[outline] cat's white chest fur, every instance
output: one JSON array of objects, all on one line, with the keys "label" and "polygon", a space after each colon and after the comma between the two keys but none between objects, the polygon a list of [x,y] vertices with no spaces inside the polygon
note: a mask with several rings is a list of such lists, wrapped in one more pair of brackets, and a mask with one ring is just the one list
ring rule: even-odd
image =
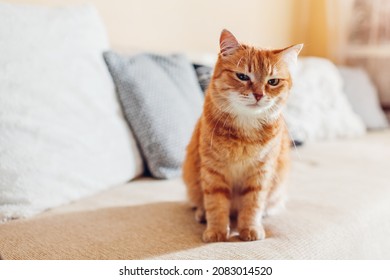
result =
[{"label": "cat's white chest fur", "polygon": [[247,177],[249,168],[251,168],[251,166],[255,163],[252,161],[240,161],[242,162],[237,162],[229,165],[228,170],[228,175],[231,186],[236,189],[241,187],[245,182],[245,178]]},{"label": "cat's white chest fur", "polygon": [[[253,175],[253,169],[260,164],[258,163],[262,161],[261,168],[259,166],[258,172],[263,172],[265,176],[261,176],[257,178],[263,178],[263,182],[268,181],[269,177],[272,176],[272,172],[274,165],[274,160],[268,160],[268,156],[278,145],[280,140],[280,136],[277,136],[259,149],[257,153],[251,158],[243,161],[239,161],[232,163],[227,167],[226,174],[232,189],[231,211],[233,214],[240,209],[240,204],[239,202],[240,194],[245,187],[247,187],[246,184],[247,178]],[[262,182],[258,182],[258,184],[262,184]]]},{"label": "cat's white chest fur", "polygon": [[236,215],[237,211],[239,211],[240,207],[240,203],[239,199],[240,197],[240,193],[245,185],[245,180],[248,174],[248,168],[254,163],[250,162],[246,162],[242,161],[244,162],[238,162],[229,166],[228,170],[232,193],[231,206],[231,215]]},{"label": "cat's white chest fur", "polygon": [[248,175],[248,172],[253,173],[253,168],[256,168],[259,162],[263,162],[263,168],[267,170],[269,166],[268,165],[272,164],[268,159],[269,154],[276,148],[280,145],[281,135],[279,134],[267,143],[258,149],[256,153],[251,158],[241,161],[237,161],[233,163],[230,163],[227,169],[227,174],[230,180],[231,185],[235,187],[241,186],[244,182]]}]

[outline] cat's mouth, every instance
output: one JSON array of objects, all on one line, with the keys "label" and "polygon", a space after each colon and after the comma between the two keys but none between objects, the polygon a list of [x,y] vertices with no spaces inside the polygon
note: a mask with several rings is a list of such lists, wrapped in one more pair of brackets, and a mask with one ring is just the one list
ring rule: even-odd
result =
[{"label": "cat's mouth", "polygon": [[260,109],[258,108],[266,109],[271,106],[268,105],[270,104],[259,103],[261,102],[257,102],[255,103],[248,104],[245,106],[251,108],[256,109]]},{"label": "cat's mouth", "polygon": [[270,102],[265,103],[263,102],[255,102],[257,103],[246,104],[246,107],[250,108],[250,110],[256,110],[256,111],[260,109],[263,111],[264,110],[266,110],[270,108],[271,106],[272,108],[272,103]]},{"label": "cat's mouth", "polygon": [[260,104],[256,102],[257,103],[249,104],[245,105],[248,107],[257,108],[262,106]]}]

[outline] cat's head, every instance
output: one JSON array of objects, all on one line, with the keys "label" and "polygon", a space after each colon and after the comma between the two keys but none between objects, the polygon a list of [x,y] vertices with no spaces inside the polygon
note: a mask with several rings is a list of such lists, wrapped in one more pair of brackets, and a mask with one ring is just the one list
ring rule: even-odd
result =
[{"label": "cat's head", "polygon": [[228,30],[223,30],[220,37],[220,53],[215,67],[211,94],[214,101],[221,110],[237,115],[242,115],[267,118],[272,114],[279,114],[282,107],[285,103],[290,89],[292,85],[290,70],[297,62],[297,57],[303,46],[302,44],[292,46],[282,49],[271,50],[265,49],[259,49],[239,43],[235,37]]}]

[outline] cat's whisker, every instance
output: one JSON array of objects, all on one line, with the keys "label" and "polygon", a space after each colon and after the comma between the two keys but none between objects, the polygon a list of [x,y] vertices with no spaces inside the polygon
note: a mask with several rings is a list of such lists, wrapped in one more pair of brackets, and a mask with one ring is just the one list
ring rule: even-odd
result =
[{"label": "cat's whisker", "polygon": [[227,114],[224,122],[222,128],[225,128],[226,123],[230,116],[228,115],[230,114]]},{"label": "cat's whisker", "polygon": [[240,64],[243,58],[243,55],[239,60],[236,66],[239,67]]},{"label": "cat's whisker", "polygon": [[215,130],[219,122],[223,115],[222,113],[221,115],[214,127],[212,131],[210,142],[210,149],[212,149],[213,142],[213,138],[214,136]]},{"label": "cat's whisker", "polygon": [[238,96],[237,99],[240,100],[252,100],[252,98],[248,96]]},{"label": "cat's whisker", "polygon": [[[230,105],[229,104],[225,106],[223,110],[220,107],[219,110],[221,110],[217,114],[219,117],[212,131],[211,137],[210,140],[210,149],[212,149],[213,140],[215,131],[218,125],[224,114],[226,114],[226,109],[229,109]],[[214,118],[214,115],[213,116]]]},{"label": "cat's whisker", "polygon": [[283,114],[281,112],[281,117],[284,123],[290,139],[293,144],[294,149],[297,154],[300,161],[302,160],[301,156],[297,148],[294,140],[291,134],[287,125],[287,122],[286,122]]}]

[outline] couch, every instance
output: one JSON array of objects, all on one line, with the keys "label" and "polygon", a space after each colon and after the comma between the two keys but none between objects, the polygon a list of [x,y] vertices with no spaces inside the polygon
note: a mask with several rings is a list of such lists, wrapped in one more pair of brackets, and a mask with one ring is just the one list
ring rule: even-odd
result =
[{"label": "couch", "polygon": [[[86,36],[89,41],[80,44],[84,51],[78,53],[81,60],[88,52],[88,61],[93,60],[92,68],[76,61],[75,73],[83,65],[82,102],[75,99],[66,106],[56,101],[58,97],[68,97],[69,92],[44,95],[49,103],[62,113],[42,107],[37,111],[38,100],[33,99],[33,106],[24,99],[15,99],[11,107],[0,104],[14,118],[21,118],[17,124],[29,125],[28,120],[37,116],[46,126],[24,130],[15,135],[15,125],[10,126],[9,119],[0,114],[0,128],[6,135],[0,135],[1,143],[9,146],[0,147],[0,206],[8,218],[0,226],[0,259],[386,259],[390,258],[390,174],[390,129],[378,129],[347,136],[343,127],[330,139],[305,139],[305,145],[292,149],[292,169],[288,182],[289,198],[286,209],[278,215],[267,217],[264,221],[267,236],[265,240],[250,242],[241,242],[234,231],[228,242],[207,244],[202,242],[201,235],[206,226],[195,221],[193,211],[186,201],[185,187],[179,175],[168,179],[153,179],[143,168],[139,151],[133,136],[125,133],[125,121],[115,98],[102,57],[101,48],[108,48],[104,42],[102,47],[97,43],[105,39],[99,35],[100,25],[94,11],[87,9],[76,13],[68,10],[63,13],[56,10],[56,17],[78,17],[82,26],[87,21],[82,18],[87,15],[93,24],[86,24],[86,34],[81,31],[74,36],[81,42]],[[35,14],[51,15],[51,10],[20,9],[5,5],[0,10],[3,18],[15,12],[36,20],[35,24],[43,28],[49,25]],[[40,79],[40,58],[27,63],[36,68],[36,73],[16,73],[17,81],[24,81],[22,77]],[[104,89],[104,100],[100,103],[91,102],[88,85],[97,91]],[[75,54],[67,50],[79,42],[67,38],[64,65],[75,65],[68,59]],[[69,80],[54,82],[53,87],[70,85],[77,92],[76,76]],[[47,89],[47,82],[38,84],[33,80],[35,98]],[[38,52],[34,58],[43,54],[42,59],[49,59],[47,64],[61,62],[58,55],[50,56]],[[70,76],[66,69],[54,76],[45,68],[45,77]],[[23,49],[24,45],[3,49],[11,55]],[[38,203],[39,208],[20,208],[19,206],[32,201]],[[50,40],[49,53],[64,43]],[[8,56],[0,56],[0,64],[13,65]],[[28,172],[19,175],[12,158]],[[2,102],[16,97],[0,91]],[[51,146],[33,145],[31,141],[49,141]],[[74,133],[75,125],[85,137],[80,140]],[[103,133],[105,129],[116,132],[115,138]],[[73,118],[70,126],[66,117],[69,109]],[[12,72],[5,72],[4,80],[7,84]],[[51,32],[56,40],[62,40],[63,35]],[[11,83],[9,89],[16,90],[18,83]],[[15,184],[14,192],[9,192],[10,182]],[[19,104],[23,104],[23,114],[14,114],[20,110]],[[60,31],[69,34],[69,28],[62,27]],[[52,176],[47,180],[41,180],[45,174]],[[22,91],[16,91],[24,97],[25,84]],[[30,138],[19,138],[31,132]],[[48,34],[37,32],[43,39]],[[25,158],[25,153],[38,156]],[[4,26],[0,35],[8,33]],[[58,134],[50,134],[54,129],[58,129]],[[51,167],[59,162],[60,168]],[[87,50],[97,47],[91,54]],[[299,112],[293,108],[292,115]],[[36,50],[43,46],[34,45]],[[53,120],[47,118],[53,113]],[[97,144],[91,148],[88,143]],[[58,128],[66,128],[65,133]],[[23,24],[21,30],[28,27]]]},{"label": "couch", "polygon": [[65,206],[56,208],[29,219],[13,221],[0,225],[0,251],[3,259],[386,259],[390,258],[390,202],[389,168],[390,164],[390,131],[370,133],[358,139],[308,144],[293,151],[293,166],[289,182],[289,199],[285,212],[264,220],[267,236],[266,240],[251,242],[241,242],[234,234],[227,243],[204,244],[200,238],[205,226],[194,221],[193,212],[186,202],[185,188],[181,179],[159,180],[143,177]]}]

